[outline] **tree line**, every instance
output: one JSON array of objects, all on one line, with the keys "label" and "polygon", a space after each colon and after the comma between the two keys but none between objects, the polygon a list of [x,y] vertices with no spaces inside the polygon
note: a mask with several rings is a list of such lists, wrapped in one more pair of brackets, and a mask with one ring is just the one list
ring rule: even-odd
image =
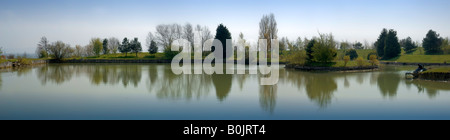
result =
[{"label": "tree line", "polygon": [[[337,42],[332,34],[323,34],[319,33],[319,36],[310,39],[298,37],[295,41],[291,41],[286,37],[279,38],[277,24],[274,14],[263,15],[259,23],[259,39],[267,39],[267,44],[271,44],[272,39],[279,39],[279,52],[281,56],[291,59],[303,59],[307,62],[330,62],[336,60],[338,48],[345,51],[344,56],[338,56],[341,59],[348,55],[352,60],[358,57],[355,49],[372,49],[375,51],[369,55],[375,55],[382,59],[391,59],[397,57],[401,54],[402,48],[407,53],[412,53],[419,47],[419,43],[412,41],[410,37],[400,40],[398,39],[396,30],[390,29],[383,29],[375,43],[368,43],[368,41],[351,43],[347,41]],[[210,50],[204,49],[212,46],[204,46],[203,42],[212,38],[220,40],[223,44],[223,49],[230,51],[227,44],[226,39],[232,39],[228,28],[223,24],[217,25],[215,37],[214,37],[208,27],[199,25],[194,26],[188,22],[184,25],[176,24],[163,24],[157,25],[154,32],[149,32],[146,38],[146,46],[150,54],[154,54],[158,52],[162,52],[166,58],[170,59],[180,52],[171,50],[172,46],[177,39],[185,39],[191,43],[190,45],[193,50],[195,34],[201,42],[202,54],[205,55],[214,51],[214,47]],[[104,54],[109,54],[124,53],[127,58],[129,53],[134,53],[136,57],[142,50],[142,46],[137,37],[133,39],[124,38],[121,42],[116,38],[92,38],[89,44],[85,46],[76,45],[75,47],[70,47],[70,45],[60,41],[50,43],[46,37],[42,37],[37,46],[36,52],[40,58],[50,58],[60,59],[70,57],[81,57],[98,56]],[[441,37],[435,31],[430,30],[422,42],[422,46],[427,54],[450,54],[450,47],[448,42],[448,38],[445,39]],[[246,42],[242,49],[246,51],[250,50],[250,44]],[[243,33],[241,33],[238,38],[245,41]],[[268,45],[267,51],[271,52],[272,48]],[[225,55],[227,51],[222,51],[225,53],[221,56],[230,57]],[[264,49],[257,46],[253,49]],[[233,40],[233,47],[237,47]]]}]

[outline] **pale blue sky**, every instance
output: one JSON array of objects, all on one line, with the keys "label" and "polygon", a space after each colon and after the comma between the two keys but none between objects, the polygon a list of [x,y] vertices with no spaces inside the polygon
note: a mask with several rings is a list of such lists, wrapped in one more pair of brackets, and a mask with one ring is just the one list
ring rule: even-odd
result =
[{"label": "pale blue sky", "polygon": [[138,0],[41,0],[0,0],[0,46],[10,53],[33,53],[40,38],[45,35],[51,42],[60,40],[73,45],[86,45],[92,37],[116,37],[120,39],[124,37],[138,37],[141,42],[145,42],[145,37],[149,31],[154,32],[157,24],[179,23],[183,24],[188,23],[206,25],[214,32],[218,24],[222,23],[228,27],[233,37],[237,37],[239,32],[243,32],[247,40],[254,40],[258,38],[259,21],[264,14],[274,13],[278,24],[279,36],[286,36],[290,39],[317,36],[317,31],[324,33],[333,33],[338,41],[347,40],[353,42],[366,40],[370,42],[374,42],[383,28],[392,28],[398,31],[399,38],[411,36],[414,41],[421,41],[429,29],[433,29],[445,37],[450,35],[450,0],[294,0],[257,0],[253,1],[233,0],[164,0],[158,1]]}]

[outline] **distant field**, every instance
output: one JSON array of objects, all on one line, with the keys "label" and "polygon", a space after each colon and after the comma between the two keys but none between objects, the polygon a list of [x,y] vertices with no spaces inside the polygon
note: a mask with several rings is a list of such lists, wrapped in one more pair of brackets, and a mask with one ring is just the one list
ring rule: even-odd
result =
[{"label": "distant field", "polygon": [[[366,49],[362,49],[364,50],[356,50],[356,51],[358,55],[358,57],[364,57],[362,58],[367,59],[367,55],[371,52],[374,52],[374,50]],[[339,56],[343,56],[344,55],[344,51],[342,50],[338,50],[337,53],[338,58]]]},{"label": "distant field", "polygon": [[388,60],[384,60],[387,61],[403,62],[408,63],[442,63],[447,62],[445,63],[450,63],[450,55],[424,55],[424,51],[423,48],[420,48],[414,52],[410,54],[404,54],[399,57]]},{"label": "distant field", "polygon": [[412,62],[423,63],[443,63],[445,62],[450,63],[450,55],[403,55],[399,57],[389,60],[386,61],[390,61],[403,62],[407,62],[414,63]]}]

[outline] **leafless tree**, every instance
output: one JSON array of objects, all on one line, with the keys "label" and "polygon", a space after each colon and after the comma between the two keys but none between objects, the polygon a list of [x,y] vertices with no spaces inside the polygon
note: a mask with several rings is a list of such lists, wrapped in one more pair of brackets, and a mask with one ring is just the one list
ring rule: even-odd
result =
[{"label": "leafless tree", "polygon": [[120,47],[120,43],[119,39],[115,38],[116,37],[112,37],[108,39],[108,45],[110,52],[113,52],[111,53],[116,54],[118,51],[119,45]]},{"label": "leafless tree", "polygon": [[267,44],[268,48],[267,48],[270,52],[271,50],[271,46],[270,48],[271,43],[271,39],[276,39],[278,38],[277,34],[278,30],[277,27],[277,23],[276,21],[273,13],[272,13],[268,15],[264,15],[261,20],[259,24],[260,29],[259,30],[259,39],[267,39]]},{"label": "leafless tree", "polygon": [[94,48],[94,46],[90,44],[89,44],[85,46],[84,51],[84,55],[85,57],[94,56],[95,54],[93,50]]},{"label": "leafless tree", "polygon": [[83,49],[84,49],[81,45],[77,45],[75,46],[74,55],[76,57],[81,57],[83,54]]},{"label": "leafless tree", "polygon": [[203,52],[205,46],[203,46],[205,41],[209,39],[213,38],[213,36],[210,31],[208,27],[207,26],[201,27],[201,25],[197,25],[195,29],[199,34],[200,40],[201,40],[201,44],[202,52]]},{"label": "leafless tree", "polygon": [[161,44],[163,46],[164,50],[170,49],[170,45],[171,47],[174,40],[174,38],[175,38],[173,34],[174,34],[172,29],[172,25],[166,24],[161,24],[156,26],[156,39],[160,45]]},{"label": "leafless tree", "polygon": [[187,23],[184,27],[183,38],[189,41],[191,46],[190,46],[192,49],[193,51],[194,45],[194,35],[193,26],[189,23]]}]

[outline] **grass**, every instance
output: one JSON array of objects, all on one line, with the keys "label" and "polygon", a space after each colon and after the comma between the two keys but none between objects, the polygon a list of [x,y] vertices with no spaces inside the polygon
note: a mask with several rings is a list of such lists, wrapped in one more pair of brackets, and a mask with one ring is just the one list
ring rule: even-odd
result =
[{"label": "grass", "polygon": [[[356,51],[358,55],[358,57],[363,57],[361,58],[367,59],[367,55],[372,52],[374,52],[374,50],[368,49],[361,49],[363,50],[357,49]],[[341,57],[345,56],[344,54],[344,50],[339,50],[337,51],[337,55],[338,57],[343,56]],[[342,58],[337,58],[340,59]]]},{"label": "grass", "polygon": [[[83,57],[83,59],[149,59],[154,60],[161,59],[165,59],[165,57],[163,53],[150,54],[147,52],[140,52],[139,54],[138,52],[137,58],[135,53],[129,53],[126,55],[122,53],[112,54],[101,55],[99,56]],[[81,59],[81,57],[76,57],[78,58],[68,58],[71,59]]]},{"label": "grass", "polygon": [[410,54],[405,54],[403,50],[402,51],[402,55],[398,57],[387,60],[382,60],[385,61],[391,61],[409,63],[450,63],[450,55],[424,55],[425,51],[420,47],[415,51]]},{"label": "grass", "polygon": [[429,70],[425,71],[425,73],[434,72],[449,73],[450,73],[450,67],[438,67],[440,68],[427,69]]}]

